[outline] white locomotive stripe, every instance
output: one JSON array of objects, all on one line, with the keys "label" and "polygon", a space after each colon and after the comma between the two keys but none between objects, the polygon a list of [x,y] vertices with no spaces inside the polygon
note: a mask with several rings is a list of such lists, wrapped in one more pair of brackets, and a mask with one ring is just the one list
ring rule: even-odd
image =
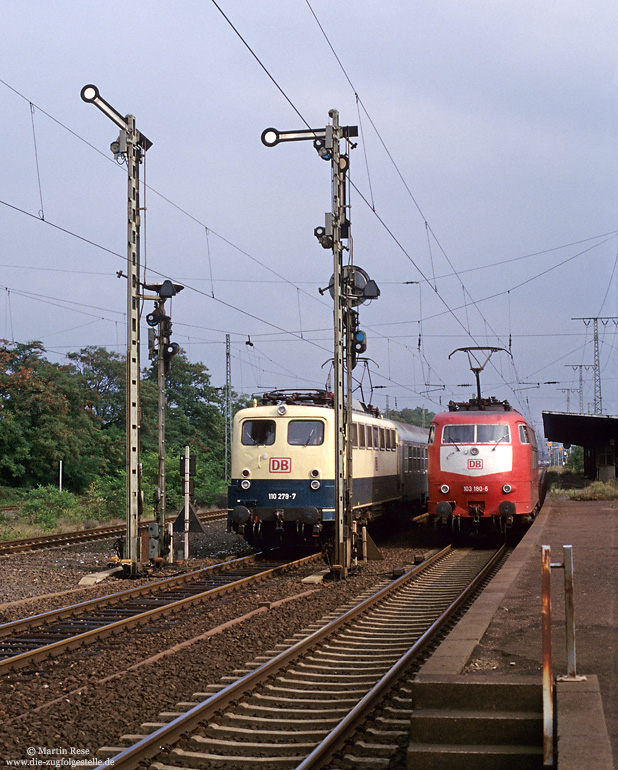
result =
[{"label": "white locomotive stripe", "polygon": [[511,472],[513,465],[513,451],[511,446],[500,445],[488,446],[477,446],[478,454],[472,454],[469,447],[458,448],[454,445],[440,446],[440,471],[470,477],[480,477],[491,474]]}]

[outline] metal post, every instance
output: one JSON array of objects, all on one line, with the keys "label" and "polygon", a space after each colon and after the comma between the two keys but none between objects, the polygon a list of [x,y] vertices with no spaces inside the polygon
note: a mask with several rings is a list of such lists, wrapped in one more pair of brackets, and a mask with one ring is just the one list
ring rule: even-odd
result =
[{"label": "metal post", "polygon": [[190,450],[189,446],[185,446],[184,461],[184,558],[186,562],[189,558],[189,552],[190,502]]},{"label": "metal post", "polygon": [[[335,381],[334,394],[335,428],[335,501],[335,538],[332,571],[336,576],[345,577],[349,569],[351,556],[350,537],[352,493],[351,486],[346,488],[346,471],[350,476],[351,461],[346,453],[346,446],[351,453],[351,394],[352,386],[351,373],[348,368],[348,410],[346,414],[344,395],[344,360],[350,349],[350,334],[344,345],[344,311],[348,303],[342,285],[343,281],[342,238],[349,238],[349,229],[346,215],[345,176],[348,164],[348,158],[340,154],[339,139],[358,135],[358,126],[340,126],[338,110],[333,109],[328,112],[332,123],[323,129],[303,129],[295,131],[280,131],[274,128],[267,128],[262,133],[261,142],[268,147],[273,147],[281,142],[305,140],[312,140],[315,148],[323,159],[331,160],[333,205],[332,213],[326,215],[326,228],[315,228],[314,233],[324,248],[332,248],[333,256],[332,294],[334,298],[334,362],[333,373]],[[372,296],[366,299],[378,298],[379,292],[374,283]]]},{"label": "metal post", "polygon": [[349,552],[349,523],[346,519],[345,480],[346,464],[346,415],[344,405],[344,299],[342,288],[342,257],[341,226],[344,216],[342,216],[342,191],[339,144],[340,132],[338,110],[329,110],[332,126],[327,127],[326,146],[332,143],[332,172],[333,206],[332,230],[334,315],[334,375],[335,383],[334,398],[335,420],[335,521],[336,529],[335,540],[334,567],[342,578],[347,576]]},{"label": "metal post", "polygon": [[63,488],[63,462],[61,459],[59,462],[59,491],[62,492]]},{"label": "metal post", "polygon": [[231,448],[232,426],[231,386],[231,357],[230,334],[226,334],[226,374],[225,397],[225,467],[225,475],[226,479],[230,479],[231,475]]},{"label": "metal post", "polygon": [[123,557],[131,575],[135,575],[139,571],[140,555],[138,530],[141,505],[139,442],[140,418],[139,387],[140,368],[139,351],[139,290],[140,216],[139,193],[139,166],[142,156],[153,144],[136,127],[136,118],[132,115],[122,115],[102,98],[97,87],[89,83],[81,89],[81,97],[85,102],[93,104],[115,123],[121,130],[118,140],[112,143],[110,148],[116,157],[126,159],[128,173],[127,238],[127,320],[126,391],[126,542]]},{"label": "metal post", "polygon": [[362,561],[367,563],[367,532],[366,527],[364,524],[362,527]]},{"label": "metal post", "polygon": [[[165,322],[161,317],[158,326],[158,344],[157,367],[158,401],[158,474],[157,501],[158,543],[158,556],[163,557],[164,534],[166,530],[166,440],[166,400],[165,377],[165,365],[163,335],[163,326]],[[160,316],[164,316],[164,307],[165,303],[163,299],[158,305]],[[170,541],[170,551],[173,549]]]},{"label": "metal post", "polygon": [[569,678],[574,678],[577,676],[576,665],[576,645],[575,638],[573,580],[573,558],[571,545],[564,545],[563,549],[565,593],[566,631],[567,667],[567,674]]},{"label": "metal post", "polygon": [[553,767],[554,749],[554,720],[552,658],[551,617],[551,553],[550,546],[542,545],[542,645],[543,661],[542,680],[543,702],[543,767]]},{"label": "metal post", "polygon": [[573,318],[570,320],[582,320],[587,327],[591,321],[593,325],[594,359],[593,369],[594,381],[594,414],[603,414],[601,384],[601,374],[598,327],[598,322],[601,321],[605,327],[610,322],[614,322],[618,326],[618,317],[591,317],[587,318],[581,317]]},{"label": "metal post", "polygon": [[174,563],[174,541],[173,522],[169,522],[167,525],[168,538],[170,546],[167,557],[167,561],[170,565]]},{"label": "metal post", "polygon": [[583,414],[584,410],[583,399],[583,368],[581,365],[579,368],[579,414]]},{"label": "metal post", "polygon": [[126,155],[128,171],[127,292],[127,345],[126,368],[126,551],[123,558],[130,560],[130,571],[133,575],[138,572],[140,559],[139,546],[139,529],[140,501],[139,444],[140,418],[139,395],[140,362],[139,349],[139,227],[140,223],[139,204],[139,165],[141,152],[138,147],[135,117],[127,114],[126,119],[127,129],[122,132],[126,141]]},{"label": "metal post", "polygon": [[557,677],[561,681],[584,681],[586,677],[577,675],[576,649],[576,633],[574,615],[574,571],[572,545],[563,545],[563,565],[551,565],[563,567],[564,573],[566,636],[567,666],[567,675]]},{"label": "metal post", "polygon": [[599,343],[598,330],[598,318],[593,318],[594,350],[594,404],[595,414],[602,414],[602,403],[601,387],[600,364]]}]

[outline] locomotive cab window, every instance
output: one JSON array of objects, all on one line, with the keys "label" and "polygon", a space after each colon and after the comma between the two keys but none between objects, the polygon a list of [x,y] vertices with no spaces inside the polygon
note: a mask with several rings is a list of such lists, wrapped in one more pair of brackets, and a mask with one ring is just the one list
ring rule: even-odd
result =
[{"label": "locomotive cab window", "polygon": [[443,430],[442,441],[443,444],[470,444],[475,443],[475,426],[470,424],[461,424],[457,425],[446,425]]},{"label": "locomotive cab window", "polygon": [[510,443],[510,435],[509,426],[505,424],[458,424],[444,426],[442,438],[442,444],[485,444]]},{"label": "locomotive cab window", "polygon": [[510,443],[510,437],[509,426],[505,424],[480,424],[476,426],[477,432],[477,436],[476,443]]},{"label": "locomotive cab window", "polygon": [[530,444],[530,438],[528,432],[527,426],[523,425],[519,425],[519,433],[520,443],[525,444]]},{"label": "locomotive cab window", "polygon": [[241,441],[243,445],[251,446],[266,445],[270,445],[274,444],[275,438],[275,422],[271,420],[247,420],[243,422],[242,427]]},{"label": "locomotive cab window", "polygon": [[313,446],[322,444],[324,439],[324,423],[319,420],[291,420],[288,425],[288,444],[299,446]]}]

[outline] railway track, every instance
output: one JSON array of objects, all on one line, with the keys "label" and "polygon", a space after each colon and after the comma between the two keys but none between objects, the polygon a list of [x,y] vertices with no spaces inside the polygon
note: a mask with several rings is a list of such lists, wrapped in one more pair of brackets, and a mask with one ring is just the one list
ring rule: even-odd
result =
[{"label": "railway track", "polygon": [[94,599],[0,625],[0,674],[62,653],[66,651],[151,621],[211,599],[217,595],[245,587],[251,583],[265,580],[281,572],[308,564],[322,558],[318,553],[295,560],[264,560],[262,553],[248,556]]},{"label": "railway track", "polygon": [[[249,770],[257,766],[308,770],[320,767],[334,767],[332,759],[345,745],[377,740],[380,744],[369,755],[380,757],[384,768],[388,753],[398,750],[397,742],[407,735],[408,718],[380,717],[358,742],[352,736],[371,710],[437,639],[451,619],[466,604],[505,556],[506,546],[496,551],[453,550],[450,546],[396,580],[391,582],[336,618],[327,618],[327,622],[278,652],[258,659],[237,676],[207,688],[210,692],[195,693],[189,701],[178,704],[175,712],[160,715],[160,722],[143,724],[140,735],[124,736],[117,747],[102,747],[97,755],[117,770],[128,770],[152,759],[151,770],[180,770],[184,768],[223,768],[227,770]],[[344,759],[342,767],[356,767],[360,765]]]},{"label": "railway track", "polygon": [[[126,525],[117,525],[48,535],[0,542],[0,556],[26,551],[47,549],[61,546],[106,539],[118,538],[125,534]],[[201,522],[217,521],[224,519],[227,515],[227,510],[215,510],[197,514]],[[148,522],[140,522],[140,532],[147,530]],[[175,516],[168,520],[173,520]]]}]

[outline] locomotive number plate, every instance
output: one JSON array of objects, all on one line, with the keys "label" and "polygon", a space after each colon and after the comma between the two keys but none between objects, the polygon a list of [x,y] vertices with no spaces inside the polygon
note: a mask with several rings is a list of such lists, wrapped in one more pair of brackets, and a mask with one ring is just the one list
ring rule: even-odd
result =
[{"label": "locomotive number plate", "polygon": [[278,493],[268,493],[268,500],[295,500],[296,496],[296,493],[285,493],[282,492]]},{"label": "locomotive number plate", "polygon": [[488,486],[476,485],[463,485],[463,493],[473,493],[482,492],[486,493],[490,490]]}]

